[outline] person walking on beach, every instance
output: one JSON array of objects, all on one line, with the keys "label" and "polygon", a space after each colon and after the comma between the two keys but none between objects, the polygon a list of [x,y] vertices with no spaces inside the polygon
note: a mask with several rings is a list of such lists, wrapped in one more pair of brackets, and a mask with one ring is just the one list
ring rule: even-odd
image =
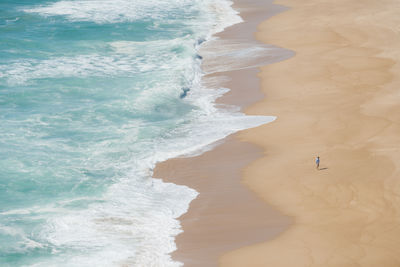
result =
[{"label": "person walking on beach", "polygon": [[315,162],[316,162],[316,167],[319,171],[320,160],[320,157],[318,155]]}]

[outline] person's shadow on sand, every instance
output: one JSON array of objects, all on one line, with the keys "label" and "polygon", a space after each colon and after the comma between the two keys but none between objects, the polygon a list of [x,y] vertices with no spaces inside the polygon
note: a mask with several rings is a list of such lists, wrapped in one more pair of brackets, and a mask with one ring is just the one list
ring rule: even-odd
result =
[{"label": "person's shadow on sand", "polygon": [[323,167],[325,168],[320,168],[317,170],[325,170],[329,168],[327,167]]}]

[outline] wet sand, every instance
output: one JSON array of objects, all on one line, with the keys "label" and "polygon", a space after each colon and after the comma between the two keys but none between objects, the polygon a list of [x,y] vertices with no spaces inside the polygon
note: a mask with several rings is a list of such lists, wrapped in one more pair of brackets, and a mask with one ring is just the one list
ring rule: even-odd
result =
[{"label": "wet sand", "polygon": [[188,185],[196,190],[201,194],[191,203],[189,212],[180,217],[184,232],[177,237],[177,251],[172,254],[174,260],[182,262],[187,266],[217,266],[219,257],[228,251],[273,238],[288,227],[290,220],[262,201],[241,184],[241,169],[260,156],[262,151],[253,145],[239,141],[233,137],[229,137],[225,142],[214,149],[194,158],[181,158],[169,160],[158,165],[155,176],[161,175],[174,183]]},{"label": "wet sand", "polygon": [[[177,249],[172,255],[173,259],[182,262],[187,266],[217,266],[220,256],[228,251],[274,238],[288,228],[291,223],[291,218],[280,213],[273,207],[264,202],[246,187],[242,184],[242,173],[244,167],[263,155],[263,151],[256,146],[238,139],[236,134],[220,142],[214,149],[196,157],[172,159],[158,164],[154,172],[154,177],[162,177],[164,181],[186,185],[197,190],[200,194],[191,204],[188,212],[179,218],[184,232],[176,237]],[[284,9],[283,7],[271,5],[271,1],[264,1],[261,6],[259,0],[240,0],[235,3],[235,8],[240,10],[245,22],[229,28],[218,35],[219,40],[209,43],[201,49],[200,54],[203,58],[203,70],[209,74],[204,79],[204,83],[217,88],[221,86],[232,90],[216,101],[220,106],[233,105],[243,108],[249,106],[265,97],[260,89],[260,80],[256,77],[259,70],[256,66],[277,61],[291,56],[292,52],[268,46],[269,49],[275,49],[277,53],[260,54],[250,60],[246,58],[236,66],[237,70],[223,71],[214,71],[220,69],[220,65],[231,59],[230,55],[226,57],[220,55],[216,48],[221,47],[227,50],[231,47],[239,46],[243,48],[261,45],[254,37],[256,26],[266,18]],[[235,68],[228,64],[228,68]]]},{"label": "wet sand", "polygon": [[[400,6],[397,1],[365,1],[351,0],[343,1],[309,0],[305,2],[287,0],[277,2],[292,8],[261,23],[257,37],[264,42],[293,50],[297,55],[285,61],[262,67],[260,77],[265,98],[245,111],[249,114],[265,114],[278,116],[276,122],[240,133],[239,138],[262,148],[265,154],[244,169],[244,182],[260,197],[283,213],[293,218],[293,224],[275,239],[245,247],[225,254],[221,259],[221,266],[297,266],[386,266],[400,266],[400,175],[399,171],[400,153],[400,77],[399,73],[400,45],[399,22]],[[314,160],[318,154],[321,158],[321,170],[316,170]]]}]

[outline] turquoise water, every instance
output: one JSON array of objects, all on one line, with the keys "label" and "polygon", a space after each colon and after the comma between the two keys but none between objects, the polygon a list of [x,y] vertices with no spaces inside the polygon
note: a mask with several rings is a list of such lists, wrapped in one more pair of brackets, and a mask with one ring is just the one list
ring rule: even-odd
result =
[{"label": "turquoise water", "polygon": [[177,217],[184,213],[197,192],[187,187],[170,184],[151,178],[155,163],[179,155],[191,153],[235,131],[264,123],[271,118],[246,117],[239,113],[218,110],[212,102],[226,90],[205,88],[201,82],[201,58],[196,54],[200,44],[214,33],[240,20],[227,1],[177,0],[152,0],[148,1],[128,0],[1,0],[0,6],[0,266],[117,266],[125,264],[129,266],[176,266],[181,264],[171,261],[169,253],[175,249],[174,236],[181,231]]}]

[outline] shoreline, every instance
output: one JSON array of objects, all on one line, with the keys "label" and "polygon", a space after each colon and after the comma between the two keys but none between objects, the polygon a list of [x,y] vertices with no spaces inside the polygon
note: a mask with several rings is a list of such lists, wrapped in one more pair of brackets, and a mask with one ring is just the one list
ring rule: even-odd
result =
[{"label": "shoreline", "polygon": [[[400,147],[399,78],[400,40],[397,15],[400,9],[397,3],[391,0],[381,2],[352,0],[341,3],[316,0],[301,3],[291,0],[279,0],[278,3],[292,8],[264,22],[258,26],[257,38],[264,42],[295,50],[296,56],[284,61],[263,67],[259,75],[263,91],[268,97],[246,109],[246,114],[273,114],[279,118],[273,123],[238,133],[240,139],[257,145],[268,152],[244,169],[244,182],[265,201],[284,213],[294,218],[294,223],[278,238],[238,249],[224,254],[221,259],[221,266],[233,267],[250,266],[372,266],[400,266],[399,240],[400,234],[400,199],[398,195],[400,188],[399,174]],[[314,158],[321,155],[321,170],[315,170]]]},{"label": "shoreline", "polygon": [[[257,147],[247,142],[242,142],[236,133],[218,142],[213,149],[197,156],[170,159],[157,164],[153,177],[163,177],[163,181],[190,186],[201,194],[191,202],[188,212],[179,218],[184,232],[176,237],[177,250],[171,254],[174,260],[182,262],[187,266],[217,266],[220,256],[228,251],[274,238],[288,228],[292,220],[261,200],[242,183],[242,169],[256,159],[262,157],[263,152]],[[216,72],[206,75],[203,82],[231,89],[217,100],[215,104],[225,106],[236,106],[243,109],[261,100],[264,96],[261,92],[259,79],[257,75],[260,66],[282,60],[291,56],[293,52],[270,46],[265,46],[279,53],[266,53],[261,57],[254,60],[246,61],[238,69]],[[206,71],[215,68],[215,64],[220,64],[225,58],[217,58],[217,62],[212,62],[216,53],[211,53],[215,47],[222,44],[235,45],[264,46],[254,38],[257,25],[267,18],[286,9],[271,2],[262,3],[258,0],[239,0],[234,2],[233,8],[239,11],[244,21],[227,28],[222,32],[215,35],[220,39],[200,49],[200,54],[203,58],[202,68]]]}]

